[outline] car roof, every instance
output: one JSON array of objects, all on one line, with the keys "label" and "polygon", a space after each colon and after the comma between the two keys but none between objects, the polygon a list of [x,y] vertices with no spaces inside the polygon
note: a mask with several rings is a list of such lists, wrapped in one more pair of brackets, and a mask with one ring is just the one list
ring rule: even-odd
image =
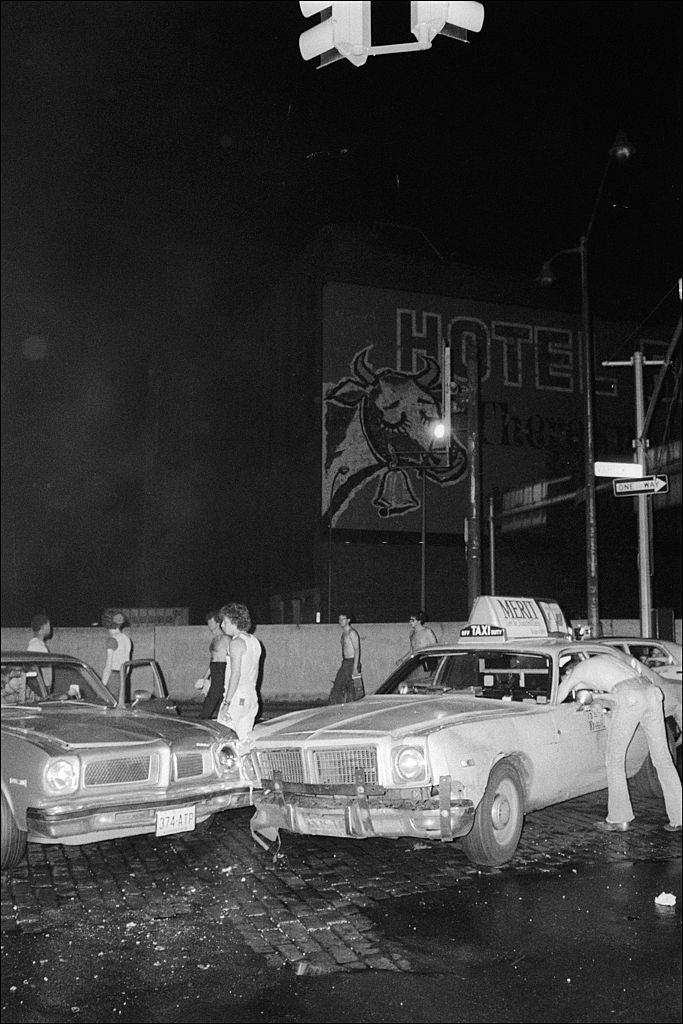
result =
[{"label": "car roof", "polygon": [[57,662],[79,664],[86,664],[80,659],[70,655],[48,652],[29,651],[25,650],[15,651],[0,651],[0,659],[3,661],[24,661],[34,663],[40,663]]},{"label": "car roof", "polygon": [[613,636],[596,638],[595,642],[604,643],[608,643],[613,642],[661,644],[674,644],[681,647],[675,640],[657,638],[653,637],[626,635]]},{"label": "car roof", "polygon": [[498,637],[478,637],[474,638],[464,638],[460,640],[447,641],[418,648],[411,654],[416,655],[427,653],[438,654],[461,652],[466,649],[496,649],[502,652],[510,650],[527,652],[531,650],[537,650],[544,653],[549,651],[563,649],[568,646],[580,650],[589,645],[590,641],[580,642],[574,641],[568,638],[544,637],[516,638],[512,640],[503,640]]}]

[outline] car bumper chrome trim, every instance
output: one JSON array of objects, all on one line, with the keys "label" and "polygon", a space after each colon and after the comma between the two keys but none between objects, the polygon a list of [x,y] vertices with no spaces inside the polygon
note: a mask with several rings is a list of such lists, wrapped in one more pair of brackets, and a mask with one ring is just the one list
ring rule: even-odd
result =
[{"label": "car bumper chrome trim", "polygon": [[196,808],[196,820],[200,822],[213,813],[250,806],[253,801],[251,789],[247,786],[212,795],[185,796],[168,801],[160,800],[150,803],[122,804],[84,808],[72,811],[27,808],[26,819],[29,841],[41,843],[57,842],[77,844],[155,831],[157,811],[194,804]]},{"label": "car bumper chrome trim", "polygon": [[254,793],[256,811],[251,824],[252,832],[283,828],[288,831],[303,834],[314,834],[364,839],[373,837],[392,838],[410,837],[448,841],[467,834],[471,829],[474,819],[474,806],[471,800],[459,799],[451,800],[447,807],[443,798],[435,798],[418,807],[393,805],[387,801],[370,801],[364,794],[332,802],[328,799],[318,801],[295,795],[270,791]]}]

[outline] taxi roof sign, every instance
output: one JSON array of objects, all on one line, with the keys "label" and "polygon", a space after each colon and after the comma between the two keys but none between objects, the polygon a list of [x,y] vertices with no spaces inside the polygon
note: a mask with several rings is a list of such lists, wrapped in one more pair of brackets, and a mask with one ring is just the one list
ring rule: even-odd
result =
[{"label": "taxi roof sign", "polygon": [[461,638],[497,637],[498,638],[507,639],[506,630],[501,627],[487,623],[471,623],[461,629],[459,634]]},{"label": "taxi roof sign", "polygon": [[466,629],[487,626],[492,629],[496,627],[500,632],[471,631],[466,633],[461,629],[460,637],[491,637],[496,636],[507,639],[522,639],[555,636],[571,638],[572,634],[571,629],[558,603],[552,599],[538,598],[482,595],[474,600]]}]

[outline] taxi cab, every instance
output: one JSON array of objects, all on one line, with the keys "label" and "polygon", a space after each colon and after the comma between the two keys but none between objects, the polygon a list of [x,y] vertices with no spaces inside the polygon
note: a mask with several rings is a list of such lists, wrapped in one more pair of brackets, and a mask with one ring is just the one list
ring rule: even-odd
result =
[{"label": "taxi cab", "polygon": [[[570,663],[607,652],[597,641],[575,641],[557,602],[529,598],[484,596],[477,598],[458,642],[419,649],[399,666],[374,693],[355,703],[297,711],[256,727],[252,757],[263,789],[254,793],[253,836],[264,845],[279,838],[279,830],[356,839],[405,837],[458,843],[473,864],[499,865],[511,860],[518,845],[526,813],[605,787],[606,713],[600,706],[584,706],[571,692],[558,704],[558,690],[563,672]],[[639,728],[627,752],[627,775],[632,777],[646,761],[648,745]],[[628,661],[625,654],[614,650],[613,657]]]}]

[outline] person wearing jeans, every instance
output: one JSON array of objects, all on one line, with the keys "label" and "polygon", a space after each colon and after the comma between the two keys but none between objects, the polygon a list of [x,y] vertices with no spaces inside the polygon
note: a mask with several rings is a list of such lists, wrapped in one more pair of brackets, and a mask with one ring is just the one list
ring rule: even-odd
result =
[{"label": "person wearing jeans", "polygon": [[[659,779],[669,820],[664,826],[666,831],[680,832],[682,825],[682,798],[681,783],[669,750],[664,720],[662,691],[642,674],[642,667],[636,659],[624,660],[611,654],[602,654],[584,659],[565,673],[558,694],[558,703],[562,702],[570,690],[588,690],[592,694],[591,700],[610,709],[606,756],[608,791],[607,819],[596,823],[596,827],[604,831],[626,831],[634,817],[628,786],[625,767],[626,751],[639,724],[646,737],[652,762]],[[583,710],[580,703],[577,710]]]}]

